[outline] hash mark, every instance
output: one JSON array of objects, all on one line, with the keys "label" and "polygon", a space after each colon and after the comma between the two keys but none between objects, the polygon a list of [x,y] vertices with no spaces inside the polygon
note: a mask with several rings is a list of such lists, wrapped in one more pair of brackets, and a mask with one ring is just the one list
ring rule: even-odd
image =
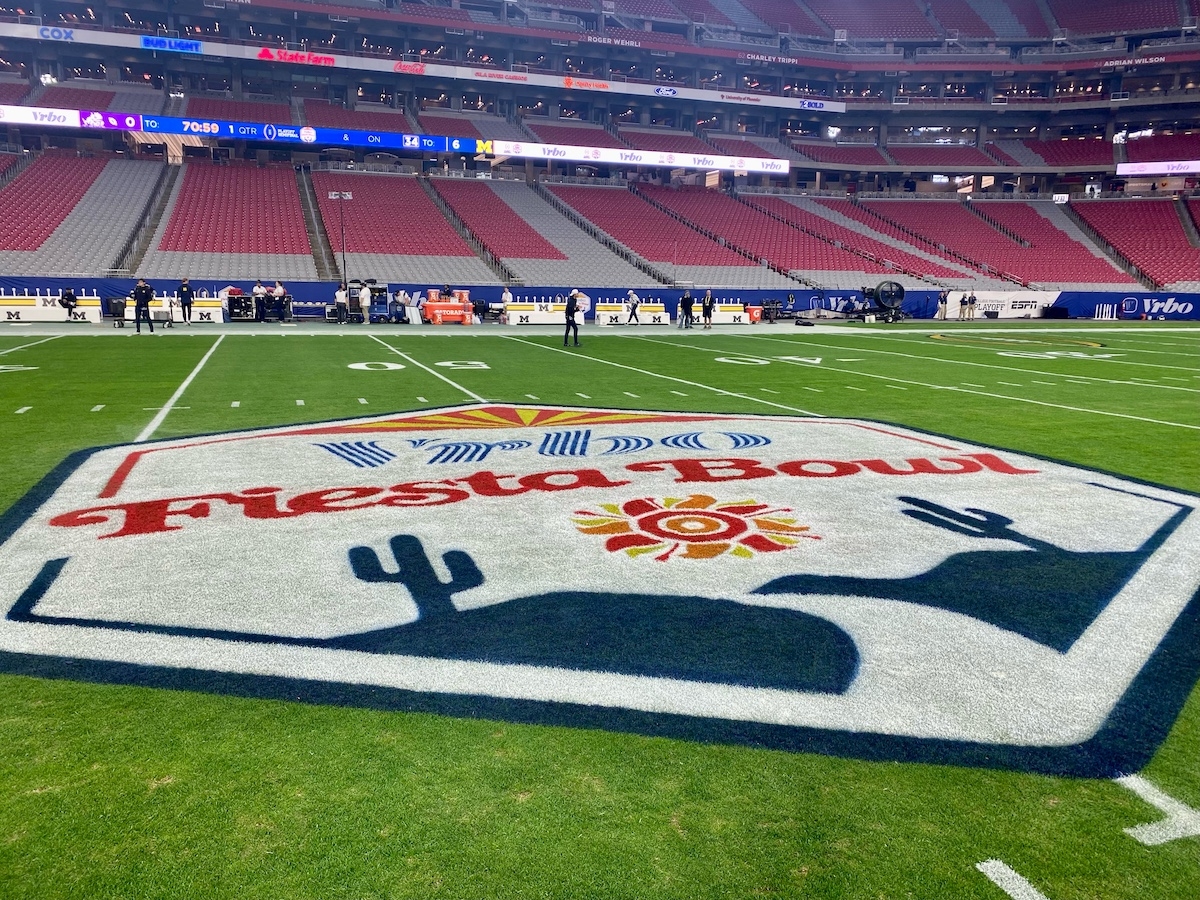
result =
[{"label": "hash mark", "polygon": [[23,414],[33,408],[28,406],[17,409],[14,414]]},{"label": "hash mark", "polygon": [[361,404],[365,405],[369,402],[364,398],[358,398],[358,402]]},{"label": "hash mark", "polygon": [[866,392],[865,391],[867,390],[862,388],[848,385],[846,388],[847,389]]},{"label": "hash mark", "polygon": [[98,404],[91,409],[91,412],[99,412],[105,408],[105,404]]},{"label": "hash mark", "polygon": [[903,390],[907,390],[908,388],[903,386],[891,385],[884,385],[891,389]]},{"label": "hash mark", "polygon": [[232,401],[231,404],[231,408],[236,408],[240,407],[240,401]]},{"label": "hash mark", "polygon": [[301,407],[305,405],[305,401],[303,400],[298,399],[295,404],[299,407]]},{"label": "hash mark", "polygon": [[1032,383],[1048,386],[1056,386],[1056,383],[1047,382],[1041,381],[1036,381],[1036,380]]},{"label": "hash mark", "polygon": [[422,396],[419,396],[416,398],[418,402],[424,403],[428,402],[426,398]]},{"label": "hash mark", "polygon": [[971,387],[980,388],[984,388],[984,385],[972,383],[962,382],[963,385]]},{"label": "hash mark", "polygon": [[576,392],[578,396],[584,399],[591,399],[590,396],[582,393]]},{"label": "hash mark", "polygon": [[669,392],[675,395],[685,397],[689,395],[685,393],[673,390]]},{"label": "hash mark", "polygon": [[634,394],[626,391],[627,392],[623,392],[626,396],[637,399],[640,399],[639,395]]},{"label": "hash mark", "polygon": [[823,390],[812,387],[807,386],[803,386],[804,389],[807,390],[814,392],[823,392]]},{"label": "hash mark", "polygon": [[765,388],[761,388],[762,391],[774,394],[779,394],[779,392],[771,389]]},{"label": "hash mark", "polygon": [[997,384],[1008,386],[1019,387],[1023,387],[1023,385],[1015,383],[999,381],[998,380]]},{"label": "hash mark", "polygon": [[526,394],[525,396],[529,399],[536,401],[540,399],[536,396],[531,394]]}]

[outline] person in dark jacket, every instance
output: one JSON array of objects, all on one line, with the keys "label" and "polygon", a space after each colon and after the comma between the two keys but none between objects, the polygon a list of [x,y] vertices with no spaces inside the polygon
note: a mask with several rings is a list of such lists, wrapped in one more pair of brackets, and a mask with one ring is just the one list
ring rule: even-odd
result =
[{"label": "person in dark jacket", "polygon": [[185,324],[190,325],[192,320],[192,308],[194,300],[194,291],[189,282],[188,278],[184,276],[177,291],[179,300],[182,318]]},{"label": "person in dark jacket", "polygon": [[577,290],[572,290],[569,294],[566,301],[565,314],[566,329],[564,335],[564,346],[568,346],[568,338],[573,332],[574,336],[574,346],[580,346],[578,325],[575,317],[579,308],[578,301],[581,293]]},{"label": "person in dark jacket", "polygon": [[150,314],[149,305],[154,298],[154,290],[144,279],[139,279],[133,291],[133,298],[135,305],[135,321],[137,333],[140,333],[141,322],[144,315],[149,327],[150,334],[154,332],[152,319]]}]

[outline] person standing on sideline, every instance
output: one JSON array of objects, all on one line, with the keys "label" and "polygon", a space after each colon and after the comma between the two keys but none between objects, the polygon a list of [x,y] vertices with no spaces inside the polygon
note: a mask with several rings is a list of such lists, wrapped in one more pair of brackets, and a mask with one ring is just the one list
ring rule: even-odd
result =
[{"label": "person standing on sideline", "polygon": [[716,302],[712,295],[711,289],[708,289],[702,299],[701,310],[704,324],[703,329],[710,329],[712,316]]},{"label": "person standing on sideline", "polygon": [[680,328],[689,329],[693,328],[694,320],[693,312],[694,308],[694,302],[690,290],[685,290],[680,300],[681,316]]},{"label": "person standing on sideline", "polygon": [[938,310],[936,318],[940,320],[945,320],[946,315],[949,291],[944,290],[939,293],[937,302]]},{"label": "person standing on sideline", "polygon": [[973,288],[968,299],[968,319],[971,320],[975,319],[977,299]]},{"label": "person standing on sideline", "polygon": [[257,280],[252,292],[255,314],[254,321],[261,322],[265,321],[266,307],[266,298],[268,294],[267,288],[263,285],[261,280]]},{"label": "person standing on sideline", "polygon": [[371,291],[370,287],[364,283],[360,289],[358,296],[360,308],[363,318],[363,324],[368,324],[370,319]]},{"label": "person standing on sideline", "polygon": [[506,285],[501,296],[501,303],[506,306],[514,302],[512,293],[509,286]]},{"label": "person standing on sideline", "polygon": [[626,325],[636,323],[640,325],[640,321],[637,311],[641,301],[639,296],[631,289],[627,292],[627,303],[629,312]]},{"label": "person standing on sideline", "polygon": [[152,319],[150,313],[149,304],[154,298],[154,290],[143,278],[139,278],[133,292],[133,297],[135,304],[135,319],[136,331],[139,335],[143,313],[148,324],[150,333],[154,332]]},{"label": "person standing on sideline", "polygon": [[580,346],[578,324],[575,318],[579,308],[578,304],[578,300],[580,293],[577,289],[573,289],[569,294],[566,300],[565,311],[565,322],[566,328],[564,334],[564,346],[568,346],[568,338],[574,333],[574,346]]},{"label": "person standing on sideline", "polygon": [[964,291],[960,297],[958,313],[958,320],[965,320],[967,316],[968,300],[968,295]]},{"label": "person standing on sideline", "polygon": [[335,307],[337,323],[344,324],[348,317],[348,295],[346,282],[341,282],[335,294]]},{"label": "person standing on sideline", "polygon": [[192,319],[192,311],[194,299],[194,291],[189,282],[189,278],[184,276],[177,291],[180,307],[182,320],[186,324],[190,326]]}]

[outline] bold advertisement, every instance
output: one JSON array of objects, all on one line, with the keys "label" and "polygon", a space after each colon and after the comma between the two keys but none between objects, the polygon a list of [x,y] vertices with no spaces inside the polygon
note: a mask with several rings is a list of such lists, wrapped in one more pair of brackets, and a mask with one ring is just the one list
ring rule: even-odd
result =
[{"label": "bold advertisement", "polygon": [[531,157],[550,160],[707,170],[727,170],[774,174],[786,174],[790,168],[789,160],[687,153],[671,153],[659,151],[542,144],[497,140],[492,142],[495,154],[500,156]]},{"label": "bold advertisement", "polygon": [[1117,175],[1122,176],[1154,175],[1165,174],[1191,174],[1200,173],[1200,160],[1187,160],[1185,161],[1167,161],[1124,163],[1117,163]]},{"label": "bold advertisement", "polygon": [[1043,459],[870,421],[485,404],[120,446],[75,454],[0,522],[0,662],[38,657],[46,671],[187,687],[494,718],[553,723],[890,759],[926,759],[1088,775],[1138,770],[1162,738],[1196,678],[1195,638],[1200,524],[1195,496]]}]

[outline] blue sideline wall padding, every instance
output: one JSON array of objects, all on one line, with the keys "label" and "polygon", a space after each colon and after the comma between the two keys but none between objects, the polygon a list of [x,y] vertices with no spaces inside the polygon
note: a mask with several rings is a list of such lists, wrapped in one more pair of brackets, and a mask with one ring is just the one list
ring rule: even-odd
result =
[{"label": "blue sideline wall padding", "polygon": [[[1062,292],[1052,305],[1066,308],[1071,318],[1093,318],[1098,304],[1116,305],[1122,319],[1200,320],[1200,294],[1161,292],[1066,292]],[[788,306],[790,293],[793,297],[796,311],[819,308],[841,312],[862,303],[862,290],[813,289],[798,285],[791,289],[766,290],[713,289],[718,301],[760,305],[767,300],[777,300]],[[0,276],[0,290],[5,294],[56,294],[71,286],[79,296],[126,297],[137,281],[131,278],[59,278]],[[567,285],[550,287],[512,288],[515,300],[552,300],[578,286],[594,302],[623,301],[628,287]],[[336,282],[284,282],[297,304],[332,303]],[[901,309],[915,319],[932,319],[936,312],[937,290],[908,290]],[[254,281],[236,280],[194,279],[190,282],[199,295],[212,297],[225,286],[236,286],[248,294],[254,286]],[[674,316],[683,290],[665,287],[636,290],[643,301],[663,301]],[[452,287],[469,289],[473,301],[499,302],[504,287],[495,285],[456,285]],[[174,294],[180,282],[174,279],[149,279],[157,294]],[[389,293],[403,288],[411,293],[441,286],[415,283],[389,283]],[[703,286],[691,289],[697,304],[705,290]],[[273,286],[273,281],[264,280],[264,285]]]}]

